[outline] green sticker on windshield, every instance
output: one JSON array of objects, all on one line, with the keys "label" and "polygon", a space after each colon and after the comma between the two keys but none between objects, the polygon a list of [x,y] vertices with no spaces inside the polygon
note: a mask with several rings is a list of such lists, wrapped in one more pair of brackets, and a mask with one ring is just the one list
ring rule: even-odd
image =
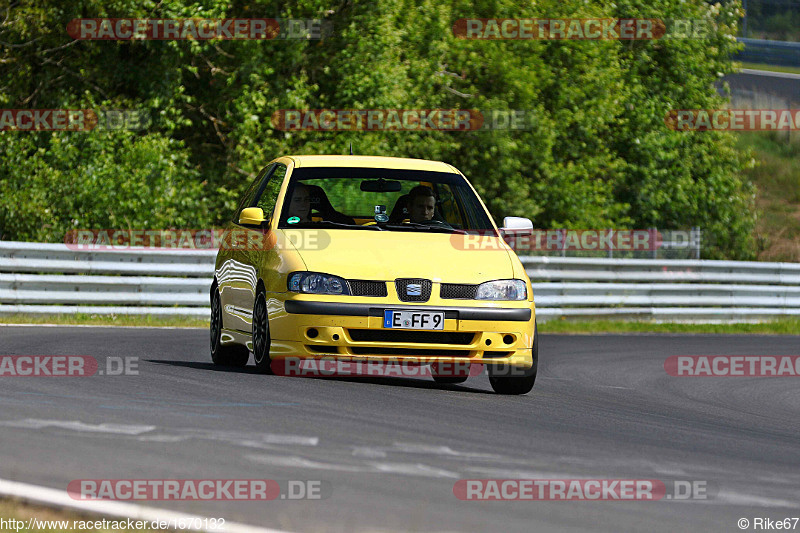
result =
[{"label": "green sticker on windshield", "polygon": [[295,216],[288,218],[287,223],[290,224],[296,224],[300,222],[300,218]]}]

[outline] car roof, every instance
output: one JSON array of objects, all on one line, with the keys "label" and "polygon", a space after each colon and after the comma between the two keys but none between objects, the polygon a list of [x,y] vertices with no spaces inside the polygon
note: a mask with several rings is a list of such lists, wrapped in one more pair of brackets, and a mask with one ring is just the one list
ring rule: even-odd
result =
[{"label": "car roof", "polygon": [[296,168],[307,167],[347,167],[380,168],[432,171],[454,173],[458,172],[451,166],[443,162],[418,159],[375,156],[337,155],[301,155],[299,156],[286,156],[293,160]]}]

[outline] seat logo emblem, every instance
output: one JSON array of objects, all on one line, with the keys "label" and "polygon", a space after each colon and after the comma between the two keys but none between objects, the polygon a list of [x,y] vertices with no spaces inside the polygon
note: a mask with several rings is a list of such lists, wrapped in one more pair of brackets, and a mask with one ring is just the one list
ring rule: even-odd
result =
[{"label": "seat logo emblem", "polygon": [[406,295],[409,296],[421,296],[422,294],[422,288],[421,284],[408,284],[406,287]]}]

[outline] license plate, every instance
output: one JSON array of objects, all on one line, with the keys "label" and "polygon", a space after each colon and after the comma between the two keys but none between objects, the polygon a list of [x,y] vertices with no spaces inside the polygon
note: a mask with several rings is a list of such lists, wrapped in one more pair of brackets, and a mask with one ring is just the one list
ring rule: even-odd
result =
[{"label": "license plate", "polygon": [[444,312],[411,311],[389,310],[384,310],[384,328],[409,329],[436,330],[443,330],[444,324]]}]

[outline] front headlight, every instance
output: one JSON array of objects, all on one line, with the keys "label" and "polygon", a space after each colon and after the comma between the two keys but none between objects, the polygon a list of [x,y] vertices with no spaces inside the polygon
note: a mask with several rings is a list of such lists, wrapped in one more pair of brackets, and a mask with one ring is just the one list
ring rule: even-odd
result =
[{"label": "front headlight", "polygon": [[290,275],[288,282],[288,289],[293,292],[315,294],[350,295],[349,287],[345,279],[337,276],[313,272],[298,272]]},{"label": "front headlight", "polygon": [[526,284],[523,280],[511,279],[509,280],[499,280],[482,283],[478,287],[476,295],[476,299],[481,300],[525,300],[527,297]]}]

